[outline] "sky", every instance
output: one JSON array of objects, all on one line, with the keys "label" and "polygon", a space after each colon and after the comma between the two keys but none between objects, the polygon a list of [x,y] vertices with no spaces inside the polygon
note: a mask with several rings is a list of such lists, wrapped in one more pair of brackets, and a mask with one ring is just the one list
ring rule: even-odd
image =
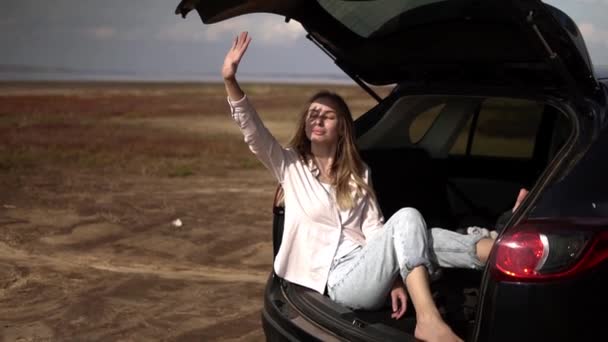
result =
[{"label": "sky", "polygon": [[[219,72],[223,58],[234,36],[241,31],[249,31],[254,39],[239,69],[240,74],[252,78],[283,75],[317,78],[342,78],[343,74],[323,52],[305,38],[305,31],[295,20],[285,24],[283,17],[267,14],[256,14],[238,17],[213,25],[204,25],[194,10],[184,19],[173,13],[180,0],[51,0],[0,0],[0,79],[36,77],[79,77],[98,78],[108,77],[200,80],[219,79]],[[583,34],[594,64],[608,66],[608,0],[552,0],[547,2],[563,10],[572,17]]]}]

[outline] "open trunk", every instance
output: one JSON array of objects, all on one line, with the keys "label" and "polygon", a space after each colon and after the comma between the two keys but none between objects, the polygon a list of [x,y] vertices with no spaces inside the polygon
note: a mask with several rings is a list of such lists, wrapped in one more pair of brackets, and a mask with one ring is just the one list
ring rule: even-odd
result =
[{"label": "open trunk", "polygon": [[379,85],[408,82],[412,84],[457,85],[468,84],[535,89],[562,95],[577,101],[584,95],[591,96],[599,90],[593,67],[582,36],[575,23],[563,12],[538,0],[386,0],[364,1],[340,0],[182,0],[174,11],[184,17],[194,9],[205,24],[211,24],[249,13],[273,13],[299,22],[307,32],[309,38],[331,57],[342,70],[358,82]]},{"label": "open trunk", "polygon": [[[373,109],[356,121],[357,141],[363,158],[371,169],[372,181],[386,220],[401,207],[414,207],[421,211],[429,227],[441,227],[466,233],[467,226],[478,226],[501,230],[509,219],[508,215],[520,188],[532,188],[551,165],[574,139],[576,118],[568,108],[549,98],[508,98],[485,95],[402,95],[398,86],[394,93]],[[416,321],[413,304],[409,303],[406,316],[397,321],[390,319],[391,309],[388,299],[384,309],[376,311],[353,311],[334,303],[327,297],[299,286],[274,278],[287,300],[306,317],[341,337],[351,340],[383,341],[412,339]],[[432,282],[433,295],[448,324],[462,337],[470,337],[474,330],[476,310],[482,271],[463,269],[444,269],[440,278]],[[284,211],[278,200],[274,210],[274,235],[275,255],[280,245]]]}]

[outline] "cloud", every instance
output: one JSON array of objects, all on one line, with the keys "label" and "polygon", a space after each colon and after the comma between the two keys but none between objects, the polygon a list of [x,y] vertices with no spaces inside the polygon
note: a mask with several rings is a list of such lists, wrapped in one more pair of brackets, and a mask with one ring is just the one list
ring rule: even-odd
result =
[{"label": "cloud", "polygon": [[250,15],[248,16],[242,16],[211,25],[205,25],[199,20],[188,19],[164,28],[159,31],[156,37],[160,40],[182,42],[206,42],[229,41],[241,31],[248,31],[256,43],[267,45],[281,45],[290,44],[305,36],[305,31],[299,23],[293,20],[286,24],[281,17],[269,15]]},{"label": "cloud", "polygon": [[282,44],[286,42],[292,42],[300,38],[305,36],[305,31],[299,23],[293,20],[286,24],[282,19],[278,21],[271,21],[267,20],[262,22],[260,28],[253,33],[260,37],[257,39],[269,44]]},{"label": "cloud", "polygon": [[583,23],[582,23],[578,26],[580,31],[584,37],[591,37],[593,34],[594,29],[593,24],[585,22]]},{"label": "cloud", "polygon": [[118,31],[114,28],[106,26],[102,26],[98,27],[88,28],[84,30],[85,34],[94,38],[94,39],[101,40],[105,40],[110,39],[116,36],[117,32]]},{"label": "cloud", "polygon": [[581,32],[585,40],[585,41],[602,45],[608,49],[608,30],[598,28],[593,24],[589,22],[583,22],[578,25]]}]

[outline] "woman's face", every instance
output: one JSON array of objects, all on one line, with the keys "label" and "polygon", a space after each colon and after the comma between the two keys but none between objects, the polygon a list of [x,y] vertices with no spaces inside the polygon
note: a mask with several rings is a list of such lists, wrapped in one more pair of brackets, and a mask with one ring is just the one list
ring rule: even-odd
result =
[{"label": "woman's face", "polygon": [[331,99],[322,97],[311,103],[306,114],[306,121],[305,130],[307,138],[314,144],[326,144],[328,145],[337,144],[339,135],[338,128],[338,114],[335,109],[336,108],[335,104]]}]

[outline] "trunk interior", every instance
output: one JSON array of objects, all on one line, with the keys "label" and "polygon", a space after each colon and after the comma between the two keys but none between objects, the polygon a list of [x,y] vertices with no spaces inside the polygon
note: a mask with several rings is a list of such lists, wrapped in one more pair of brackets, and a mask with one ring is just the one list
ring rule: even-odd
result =
[{"label": "trunk interior", "polygon": [[[355,122],[360,155],[370,168],[374,188],[385,219],[402,207],[415,207],[422,213],[429,227],[440,227],[465,233],[468,226],[477,226],[500,231],[508,218],[520,188],[531,189],[550,163],[573,136],[572,118],[556,107],[540,100],[503,98],[480,96],[403,96],[393,94]],[[286,293],[306,316],[333,331],[353,330],[365,335],[350,335],[348,339],[375,340],[393,340],[412,336],[415,328],[415,312],[413,304],[409,303],[405,316],[399,320],[390,319],[391,307],[389,298],[384,309],[376,311],[353,311],[336,304],[327,297],[293,284],[286,284]],[[435,300],[446,320],[458,335],[467,339],[473,331],[478,295],[482,272],[470,269],[443,269],[440,278],[432,282],[431,286]],[[283,225],[283,208],[277,205],[274,212],[274,237],[275,255],[280,244]]]}]

